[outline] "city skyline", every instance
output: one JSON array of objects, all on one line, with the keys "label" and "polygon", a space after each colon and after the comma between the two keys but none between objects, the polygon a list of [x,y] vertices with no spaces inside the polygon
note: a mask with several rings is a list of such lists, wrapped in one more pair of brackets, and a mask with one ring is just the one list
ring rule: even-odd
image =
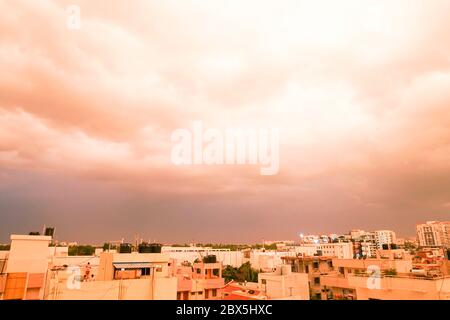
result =
[{"label": "city skyline", "polygon": [[[134,1],[132,5],[124,1],[51,0],[35,1],[0,1],[0,67],[0,242],[7,242],[11,233],[24,234],[45,224],[55,226],[60,237],[82,243],[131,238],[136,234],[163,242],[257,242],[264,239],[294,238],[299,233],[344,233],[355,228],[371,230],[393,229],[402,237],[414,236],[416,223],[432,220],[449,220],[450,211],[450,1],[344,1],[217,1],[209,3],[194,1]],[[279,170],[271,176],[260,176],[260,165],[176,165],[171,161],[172,133],[179,128],[190,128],[198,120],[207,128],[222,130],[230,127],[279,129]],[[80,9],[75,21],[70,6]]]},{"label": "city skyline", "polygon": [[[341,233],[337,232],[323,233],[325,232],[309,233],[299,232],[292,236],[286,236],[283,238],[263,238],[240,242],[232,240],[218,241],[207,241],[209,240],[200,241],[194,238],[179,241],[165,240],[149,237],[141,234],[135,233],[133,235],[117,236],[110,239],[104,239],[93,241],[80,242],[75,239],[68,239],[63,235],[59,235],[54,226],[43,225],[41,229],[36,228],[21,232],[12,232],[9,234],[38,234],[42,235],[46,234],[46,229],[52,229],[52,236],[55,240],[55,243],[59,243],[68,244],[73,243],[89,245],[102,245],[106,243],[115,243],[119,242],[128,243],[159,243],[175,245],[201,245],[208,244],[241,245],[250,244],[254,245],[259,244],[270,244],[291,241],[294,243],[301,243],[305,241],[308,243],[314,243],[313,238],[318,237],[321,243],[332,243],[334,239],[344,236],[350,237],[339,241],[348,241],[354,233],[372,234],[374,235],[378,232],[393,232],[395,237],[404,241],[408,241],[413,240],[418,242],[419,238],[417,231],[418,226],[427,226],[434,223],[445,223],[449,224],[450,222],[444,221],[431,220],[426,222],[416,223],[416,228],[413,235],[402,235],[390,228],[366,230],[368,229],[355,228]],[[322,239],[328,236],[328,241]],[[7,244],[7,241],[2,244]]]}]

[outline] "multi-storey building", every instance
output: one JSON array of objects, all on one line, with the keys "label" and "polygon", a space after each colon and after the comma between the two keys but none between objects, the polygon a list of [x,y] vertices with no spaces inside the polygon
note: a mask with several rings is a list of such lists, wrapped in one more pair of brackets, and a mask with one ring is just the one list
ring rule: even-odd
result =
[{"label": "multi-storey building", "polygon": [[327,256],[346,259],[353,258],[354,253],[353,250],[353,244],[350,242],[337,242],[335,243],[329,243],[307,244],[301,244],[289,247],[292,252],[293,250],[296,254],[306,256],[315,256],[313,255],[322,256]]},{"label": "multi-storey building", "polygon": [[420,247],[425,247],[450,246],[450,221],[441,222],[437,221],[428,221],[427,223],[421,224],[416,225],[417,236],[419,243]]},{"label": "multi-storey building", "polygon": [[262,293],[269,299],[280,299],[303,300],[309,300],[310,298],[308,273],[294,273],[289,265],[283,265],[277,267],[273,272],[267,273],[260,273],[258,276],[258,286]]},{"label": "multi-storey building", "polygon": [[163,246],[161,252],[163,253],[167,253],[171,259],[175,259],[179,265],[184,262],[195,263],[193,262],[205,256],[209,256],[214,255],[217,261],[222,263],[224,266],[229,265],[233,267],[240,267],[243,263],[244,257],[243,252],[239,251],[232,251],[228,249],[205,247],[197,247],[195,246],[183,247]]},{"label": "multi-storey building", "polygon": [[187,265],[177,266],[174,262],[174,271],[177,277],[177,300],[217,300],[222,298],[222,289],[225,285],[224,280],[222,277],[222,262],[207,262],[203,261],[201,262],[194,263],[192,267]]},{"label": "multi-storey building", "polygon": [[244,260],[245,262],[249,261],[253,269],[264,272],[272,272],[276,267],[282,263],[282,257],[287,256],[296,256],[296,251],[286,251],[264,250],[256,250],[256,249],[249,252],[249,258]]},{"label": "multi-storey building", "polygon": [[396,244],[396,235],[394,231],[390,230],[378,230],[374,231],[375,238],[375,242],[377,246],[378,249],[383,249],[383,245],[390,246],[393,244]]},{"label": "multi-storey building", "polygon": [[396,244],[396,235],[394,231],[390,230],[379,230],[372,232],[367,232],[363,230],[353,230],[350,232],[352,240],[355,258],[359,258],[363,257],[370,258],[375,258],[377,250],[384,249],[382,248],[390,249],[394,247],[393,245]]},{"label": "multi-storey building", "polygon": [[[402,250],[378,250],[376,259],[332,259],[334,270],[326,274],[322,275],[320,279],[322,288],[322,299],[347,299],[351,300],[358,299],[357,294],[357,288],[350,282],[350,278],[355,275],[362,276],[366,276],[365,280],[373,280],[368,276],[373,274],[375,281],[385,273],[390,274],[406,275],[410,273],[412,268],[412,263],[411,256]],[[370,287],[373,283],[371,282],[366,284]]]},{"label": "multi-storey building", "polygon": [[364,257],[368,258],[372,258],[376,257],[377,246],[375,234],[374,232],[368,232],[361,230],[351,230],[351,236],[353,244],[354,256],[356,258],[360,258]]},{"label": "multi-storey building", "polygon": [[303,273],[308,275],[308,279],[309,283],[311,299],[321,299],[321,287],[320,276],[326,274],[333,271],[332,257],[318,256],[312,256],[308,257],[282,257],[283,264],[291,266],[291,271],[295,273]]},{"label": "multi-storey building", "polygon": [[43,299],[44,295],[46,273],[48,268],[48,247],[51,240],[51,236],[19,235],[11,235],[11,244],[10,251],[4,255],[4,259],[2,268],[0,275],[0,298],[7,300],[36,300]]}]

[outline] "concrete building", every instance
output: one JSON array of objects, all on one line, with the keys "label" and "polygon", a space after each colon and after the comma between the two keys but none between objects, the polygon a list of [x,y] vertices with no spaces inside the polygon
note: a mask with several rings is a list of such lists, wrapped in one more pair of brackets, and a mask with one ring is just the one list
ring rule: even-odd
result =
[{"label": "concrete building", "polygon": [[353,244],[349,242],[340,242],[338,243],[332,243],[322,244],[316,245],[317,251],[319,253],[324,256],[329,256],[344,259],[349,259],[353,258]]},{"label": "concrete building", "polygon": [[[412,258],[408,253],[403,250],[379,250],[376,259],[333,259],[332,263],[335,270],[321,276],[320,280],[322,288],[322,299],[365,299],[372,296],[368,292],[372,290],[380,290],[383,286],[380,279],[385,278],[393,279],[402,278],[414,279]],[[394,299],[406,299],[399,293]],[[363,278],[365,282],[364,284],[359,280],[355,280],[355,277]],[[404,293],[406,298],[409,294]],[[364,288],[370,290],[365,292]],[[385,281],[384,285],[388,284]],[[390,296],[395,297],[391,294]]]},{"label": "concrete building", "polygon": [[221,262],[213,262],[209,263],[203,262],[197,262],[199,263],[194,263],[192,267],[187,265],[182,266],[178,266],[174,262],[175,273],[177,280],[177,300],[217,300],[222,298],[222,289],[225,285],[224,280],[222,277],[222,271],[223,267]]},{"label": "concrete building", "polygon": [[230,251],[230,249],[215,249],[208,247],[196,247],[192,246],[188,247],[181,247],[163,246],[161,252],[163,253],[167,253],[171,259],[175,259],[179,265],[184,262],[188,262],[192,264],[197,260],[202,260],[203,257],[212,255],[216,256],[216,260],[221,263],[225,266],[229,265],[233,267],[239,267],[243,264],[244,256],[243,252],[239,251]]},{"label": "concrete building", "polygon": [[289,265],[283,265],[277,267],[274,272],[266,273],[260,273],[258,276],[258,284],[262,293],[267,296],[267,299],[300,300],[309,300],[310,298],[308,278],[308,274],[304,273],[293,273]]},{"label": "concrete building", "polygon": [[297,255],[310,256],[314,256],[316,255],[333,257],[347,259],[353,258],[354,255],[353,250],[353,244],[350,242],[339,242],[335,243],[329,243],[307,244],[302,244],[290,247],[289,248],[294,251]]},{"label": "concrete building", "polygon": [[44,295],[44,286],[46,274],[48,266],[48,246],[51,240],[51,236],[17,235],[11,235],[11,245],[10,250],[3,264],[4,273],[0,275],[0,296],[5,300],[35,300],[42,299]]},{"label": "concrete building", "polygon": [[428,221],[425,223],[416,225],[416,229],[419,246],[424,247],[434,247],[443,246],[450,247],[450,221],[441,222],[437,221]]},{"label": "concrete building", "polygon": [[377,230],[375,231],[374,232],[375,238],[375,242],[377,246],[378,249],[383,249],[383,245],[385,245],[389,246],[393,244],[396,244],[396,235],[394,231],[390,230]]},{"label": "concrete building", "polygon": [[393,276],[382,275],[375,281],[378,281],[378,288],[372,288],[368,287],[368,277],[365,275],[350,275],[348,279],[349,286],[355,288],[356,294],[358,300],[450,300],[450,278],[431,279],[419,278],[412,276]]},{"label": "concrete building", "polygon": [[321,276],[322,292],[322,299],[343,300],[409,300],[450,299],[450,278],[446,277],[434,278],[436,277],[418,277],[411,273],[411,261],[400,259],[363,259],[341,260],[337,259],[332,261],[336,269],[336,272]]},{"label": "concrete building", "polygon": [[353,244],[354,257],[358,259],[363,257],[370,258],[376,258],[376,252],[378,249],[377,241],[376,240],[376,236],[374,232],[367,232],[363,230],[351,230],[351,237]]},{"label": "concrete building", "polygon": [[294,273],[299,273],[306,274],[308,278],[310,295],[311,299],[321,299],[321,283],[320,279],[321,275],[326,274],[333,271],[332,257],[318,256],[312,256],[308,257],[284,257],[282,258],[284,266],[290,266],[291,271]]},{"label": "concrete building", "polygon": [[293,257],[297,255],[295,251],[286,251],[264,250],[251,250],[249,256],[249,261],[253,269],[264,272],[271,272],[276,269],[277,266],[282,264],[282,257],[289,256],[293,256]]},{"label": "concrete building", "polygon": [[[85,278],[85,269],[78,266],[55,266],[49,270],[48,281],[45,299],[56,300],[175,300],[177,296],[177,278],[171,274],[171,264],[168,255],[159,253],[124,253],[102,252],[96,273],[89,272],[89,276]],[[93,256],[85,259],[98,259]],[[84,266],[92,266],[85,262]],[[92,280],[91,275],[95,275]]]}]

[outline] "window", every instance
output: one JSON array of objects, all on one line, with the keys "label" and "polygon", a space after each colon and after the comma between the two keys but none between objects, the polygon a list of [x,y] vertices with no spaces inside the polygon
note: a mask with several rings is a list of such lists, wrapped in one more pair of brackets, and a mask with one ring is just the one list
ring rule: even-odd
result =
[{"label": "window", "polygon": [[329,261],[328,262],[328,266],[329,268],[333,268],[333,264],[331,260]]},{"label": "window", "polygon": [[217,295],[217,289],[212,289],[212,297],[216,297]]},{"label": "window", "polygon": [[141,276],[146,276],[150,275],[150,268],[142,268],[141,271]]},{"label": "window", "polygon": [[315,261],[314,263],[313,261],[313,267],[314,269],[318,269],[319,267],[319,262]]},{"label": "window", "polygon": [[309,266],[305,266],[305,273],[309,273]]},{"label": "window", "polygon": [[314,280],[314,284],[316,285],[320,285],[320,277],[315,277]]}]

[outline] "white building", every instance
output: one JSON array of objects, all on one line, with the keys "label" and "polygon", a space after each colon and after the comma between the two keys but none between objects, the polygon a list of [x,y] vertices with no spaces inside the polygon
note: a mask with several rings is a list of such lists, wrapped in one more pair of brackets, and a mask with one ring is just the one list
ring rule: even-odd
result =
[{"label": "white building", "polygon": [[260,273],[258,276],[258,286],[265,296],[269,299],[298,300],[310,300],[308,274],[304,273],[291,273],[291,266],[285,265],[276,267],[275,272],[267,273]]},{"label": "white building", "polygon": [[441,222],[437,221],[429,221],[424,224],[420,224],[416,225],[417,237],[418,237],[419,245],[423,247],[430,246],[450,246],[450,221]]},{"label": "white building", "polygon": [[267,251],[257,250],[252,250],[250,253],[250,257],[249,261],[251,265],[251,267],[257,270],[261,270],[264,272],[270,272],[274,270],[277,266],[282,264],[282,257],[291,256],[295,256],[298,254],[294,251],[277,251],[271,250]]},{"label": "white building", "polygon": [[230,249],[214,249],[210,247],[196,247],[192,246],[188,247],[181,247],[163,246],[161,252],[163,253],[167,253],[171,259],[175,259],[179,264],[186,261],[193,264],[195,260],[200,260],[204,257],[210,255],[216,256],[217,262],[221,262],[225,266],[229,265],[233,267],[239,267],[243,264],[244,254],[240,251],[230,251]]},{"label": "white building", "polygon": [[342,259],[349,259],[353,258],[353,244],[350,242],[339,242],[337,243],[330,243],[308,244],[304,244],[297,246],[293,247],[295,252],[304,256],[311,256],[318,255],[325,256],[334,257]]},{"label": "white building", "polygon": [[382,249],[383,245],[387,245],[396,244],[396,235],[394,231],[390,230],[377,230],[374,232],[375,236],[375,241],[378,248],[378,249]]}]

